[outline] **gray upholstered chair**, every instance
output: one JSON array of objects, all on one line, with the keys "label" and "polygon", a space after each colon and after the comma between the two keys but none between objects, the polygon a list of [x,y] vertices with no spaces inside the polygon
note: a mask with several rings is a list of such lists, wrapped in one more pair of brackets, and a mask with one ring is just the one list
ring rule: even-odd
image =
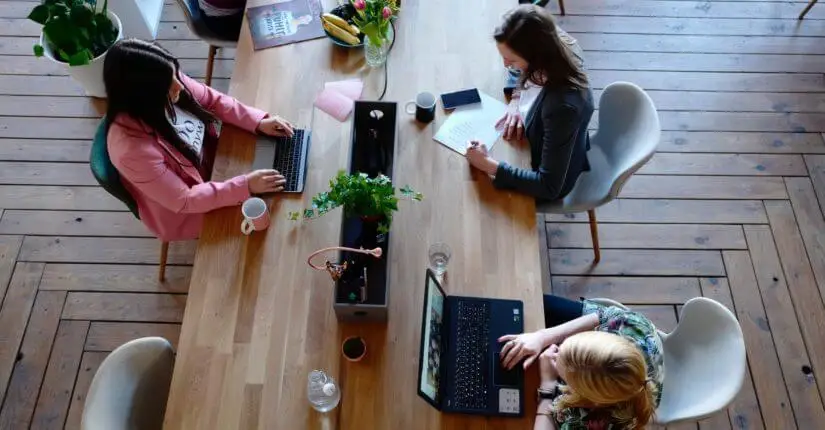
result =
[{"label": "gray upholstered chair", "polygon": [[202,18],[202,14],[198,4],[198,0],[177,0],[177,2],[183,12],[187,25],[194,35],[208,44],[209,48],[205,77],[204,82],[207,86],[211,86],[212,77],[215,57],[219,48],[235,48],[237,45],[237,40],[229,40],[221,37],[210,30],[205,24]]},{"label": "gray upholstered chair", "polygon": [[619,194],[626,181],[653,156],[659,141],[661,132],[657,111],[650,97],[639,87],[634,84],[625,82],[617,82],[606,86],[599,102],[599,122],[597,132],[591,136],[591,149],[587,155],[592,170],[581,174],[571,192],[562,199],[537,205],[538,212],[565,214],[569,213],[588,212],[594,252],[594,265],[600,261],[600,252],[595,208],[614,200]]},{"label": "gray upholstered chair", "polygon": [[[663,425],[679,422],[698,421],[721,411],[732,402],[741,389],[747,369],[746,352],[742,330],[734,314],[719,302],[703,297],[697,297],[690,300],[683,306],[677,327],[670,333],[658,332],[663,344],[665,375],[661,401],[654,417],[656,424]],[[591,300],[608,306],[627,307],[610,299],[599,298]]]},{"label": "gray upholstered chair", "polygon": [[101,364],[94,377],[86,397],[81,426],[81,430],[154,430],[162,428],[164,414],[174,366],[174,354],[171,344],[165,339],[158,337],[147,337],[130,341],[111,352]]}]

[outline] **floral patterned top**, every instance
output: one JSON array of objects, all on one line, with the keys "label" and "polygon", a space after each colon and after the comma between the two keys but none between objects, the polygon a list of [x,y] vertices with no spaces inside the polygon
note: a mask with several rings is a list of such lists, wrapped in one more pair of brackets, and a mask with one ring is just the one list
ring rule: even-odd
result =
[{"label": "floral patterned top", "polygon": [[[655,327],[650,320],[638,313],[611,306],[605,306],[585,299],[583,315],[598,313],[599,323],[596,330],[619,335],[637,345],[641,350],[646,360],[647,365],[648,377],[654,381],[657,388],[654,401],[657,407],[660,401],[664,376],[664,356],[662,344]],[[560,430],[620,430],[620,428],[610,422],[610,415],[608,410],[594,411],[584,408],[570,408],[560,411],[556,410],[558,397],[553,403],[553,412]]]}]

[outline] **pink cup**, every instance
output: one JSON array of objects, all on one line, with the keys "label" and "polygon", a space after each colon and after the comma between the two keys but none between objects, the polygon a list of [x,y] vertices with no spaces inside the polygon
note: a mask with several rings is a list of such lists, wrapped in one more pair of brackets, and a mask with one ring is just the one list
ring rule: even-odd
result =
[{"label": "pink cup", "polygon": [[257,197],[253,197],[246,200],[242,205],[242,212],[244,219],[241,224],[241,231],[244,235],[248,235],[255,231],[265,230],[270,225],[270,215],[267,207],[265,201]]}]

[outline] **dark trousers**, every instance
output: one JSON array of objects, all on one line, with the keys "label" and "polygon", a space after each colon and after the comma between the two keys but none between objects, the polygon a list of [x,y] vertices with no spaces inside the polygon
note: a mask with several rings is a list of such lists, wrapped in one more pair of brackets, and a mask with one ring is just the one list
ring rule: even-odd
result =
[{"label": "dark trousers", "polygon": [[243,13],[227,16],[222,16],[216,17],[207,15],[201,11],[201,15],[206,26],[210,30],[223,39],[230,40],[238,40],[241,27],[243,20]]},{"label": "dark trousers", "polygon": [[580,301],[574,301],[559,296],[551,295],[544,295],[543,299],[544,305],[545,327],[553,327],[575,319],[583,315],[583,303]]}]

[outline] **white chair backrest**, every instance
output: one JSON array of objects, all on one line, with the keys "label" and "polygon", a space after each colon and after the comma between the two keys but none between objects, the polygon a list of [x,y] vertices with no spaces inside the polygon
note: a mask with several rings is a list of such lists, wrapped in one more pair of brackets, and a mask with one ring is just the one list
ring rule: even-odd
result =
[{"label": "white chair backrest", "polygon": [[741,328],[734,314],[718,302],[702,297],[698,297],[688,301],[683,307],[678,325],[674,331],[662,337],[665,354],[665,378],[662,398],[655,417],[657,423],[662,424],[684,420],[699,420],[726,408],[740,391],[746,371],[746,351]]},{"label": "white chair backrest", "polygon": [[599,103],[598,130],[591,138],[591,149],[587,154],[591,167],[590,171],[582,173],[572,191],[564,200],[564,206],[574,210],[584,210],[599,206],[617,197],[622,187],[629,177],[649,160],[655,152],[661,133],[657,111],[651,99],[640,87],[628,82],[617,82],[606,86]]},{"label": "white chair backrest", "polygon": [[168,341],[159,337],[148,337],[131,341],[117,348],[103,361],[95,375],[87,395],[82,417],[81,430],[152,430],[161,428],[174,365],[174,352]]},{"label": "white chair backrest", "polygon": [[613,179],[610,194],[614,199],[627,179],[647,162],[653,155],[660,140],[661,130],[657,111],[650,97],[637,85],[626,82],[616,82],[607,86],[602,94],[599,104],[599,119],[598,130],[591,140],[591,145],[601,150],[611,168]]}]

